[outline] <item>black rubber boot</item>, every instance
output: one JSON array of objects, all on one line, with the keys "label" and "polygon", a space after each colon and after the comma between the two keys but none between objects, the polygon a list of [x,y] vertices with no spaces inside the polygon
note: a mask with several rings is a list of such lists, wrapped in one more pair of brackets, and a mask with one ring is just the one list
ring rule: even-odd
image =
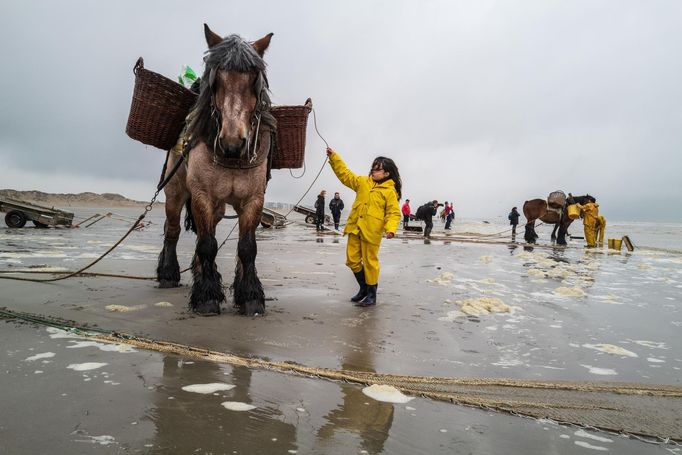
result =
[{"label": "black rubber boot", "polygon": [[354,273],[355,278],[360,286],[360,288],[357,294],[349,299],[353,302],[359,302],[367,296],[367,286],[365,281],[364,270]]},{"label": "black rubber boot", "polygon": [[367,285],[367,296],[362,300],[355,305],[364,307],[376,305],[377,289],[378,285]]}]

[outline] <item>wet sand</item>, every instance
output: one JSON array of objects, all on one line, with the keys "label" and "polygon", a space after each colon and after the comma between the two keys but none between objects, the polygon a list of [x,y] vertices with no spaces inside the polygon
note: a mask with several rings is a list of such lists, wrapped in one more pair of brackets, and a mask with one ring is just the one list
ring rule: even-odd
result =
[{"label": "wet sand", "polygon": [[[662,446],[647,444],[615,435],[558,425],[550,421],[522,418],[420,398],[399,405],[370,399],[359,386],[207,362],[91,342],[40,326],[0,322],[0,337],[5,353],[0,360],[3,389],[3,412],[0,421],[0,452],[17,454],[42,453],[129,453],[166,454],[170,453],[283,454],[295,453],[386,454],[489,454],[508,453],[539,454],[554,453],[577,454],[607,449],[612,453],[627,454],[667,453]],[[218,384],[234,388],[205,394],[183,390],[189,385]],[[244,403],[254,407],[248,411],[233,411],[222,406],[226,402]]]},{"label": "wet sand", "polygon": [[[367,309],[355,308],[347,299],[355,290],[353,276],[344,265],[345,239],[327,235],[319,236],[310,228],[298,223],[277,231],[258,231],[258,268],[268,300],[265,317],[241,317],[227,304],[223,315],[210,318],[196,317],[186,312],[188,288],[156,289],[153,282],[100,277],[74,278],[49,285],[0,280],[4,308],[64,318],[109,329],[241,355],[319,367],[352,369],[401,374],[558,380],[623,381],[680,385],[682,357],[679,291],[682,286],[682,261],[679,255],[655,251],[615,254],[573,248],[524,251],[523,247],[420,240],[385,240],[381,253],[382,266],[377,307]],[[271,403],[270,420],[292,424],[294,437],[273,436],[291,441],[271,452],[256,430],[249,446],[210,445],[215,452],[272,453],[298,450],[302,453],[447,453],[460,446],[463,453],[547,453],[547,443],[561,444],[560,453],[584,453],[591,448],[574,442],[584,441],[620,453],[653,453],[664,448],[608,435],[609,443],[574,436],[575,429],[420,399],[418,425],[404,406],[376,402],[361,394],[361,387],[254,370],[249,372],[249,395],[260,394]],[[0,268],[61,267],[73,270],[102,253],[126,228],[112,222],[90,230],[2,230],[0,234]],[[154,225],[131,238],[93,271],[152,276],[161,242],[161,219],[153,212]],[[196,377],[185,377],[186,368],[165,367],[184,363],[181,358],[140,351],[155,372],[157,382],[168,376],[174,390],[181,384],[217,382],[211,377],[234,368],[223,365],[203,365]],[[4,371],[10,372],[28,356],[30,344],[46,337],[44,329],[3,324],[2,336],[7,340],[24,340],[7,344]],[[510,312],[474,315],[461,313],[463,302],[479,302],[483,299],[498,299]],[[217,257],[226,284],[232,281],[235,242],[228,241]],[[145,436],[125,432],[114,435],[117,443],[152,453],[164,444],[140,445]],[[193,235],[183,234],[179,251],[181,267],[188,265],[193,251]],[[299,399],[317,410],[304,426],[298,412],[285,411]],[[199,413],[224,412],[224,408],[211,411],[192,393],[181,409]],[[140,404],[159,411],[158,392],[141,390]],[[188,426],[203,434],[196,417],[187,423],[177,411],[169,426],[178,429]],[[373,441],[385,438],[384,444],[363,449],[360,427],[370,427]],[[139,363],[124,361],[114,371],[130,377]],[[63,366],[52,374],[56,383],[66,387],[69,381]],[[51,402],[57,397],[34,384],[27,389]],[[229,219],[220,224],[217,240],[223,240],[233,225]],[[372,407],[378,427],[363,422],[366,406]],[[312,437],[313,433],[331,433],[328,447]],[[479,432],[466,428],[473,419],[486,427]],[[498,437],[499,427],[506,428],[507,450]],[[382,406],[391,407],[391,423],[384,422]],[[2,433],[20,436],[4,422]],[[112,402],[129,398],[125,392],[113,395]],[[126,306],[131,312],[112,311],[111,305]],[[6,373],[13,386],[25,381]],[[345,397],[359,392],[362,401]],[[457,425],[441,428],[444,419]],[[74,436],[65,437],[65,444],[73,444]],[[193,439],[188,446],[202,447]],[[404,438],[411,431],[422,434]],[[113,407],[126,409],[125,402]]]}]

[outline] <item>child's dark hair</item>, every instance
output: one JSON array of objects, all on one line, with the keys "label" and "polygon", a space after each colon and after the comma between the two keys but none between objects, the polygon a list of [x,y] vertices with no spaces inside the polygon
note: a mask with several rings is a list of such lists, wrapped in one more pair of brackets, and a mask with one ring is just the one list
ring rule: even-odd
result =
[{"label": "child's dark hair", "polygon": [[375,169],[378,167],[380,167],[390,175],[383,181],[390,179],[394,181],[395,186],[395,190],[400,201],[402,195],[401,191],[402,187],[401,179],[398,168],[395,163],[392,159],[381,156],[374,159],[372,164],[371,169]]}]

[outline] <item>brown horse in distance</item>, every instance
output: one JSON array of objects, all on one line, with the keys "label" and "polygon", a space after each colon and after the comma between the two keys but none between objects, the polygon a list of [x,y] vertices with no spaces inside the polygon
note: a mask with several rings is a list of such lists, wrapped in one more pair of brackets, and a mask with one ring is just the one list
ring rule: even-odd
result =
[{"label": "brown horse in distance", "polygon": [[560,245],[566,245],[565,237],[568,229],[573,220],[569,218],[567,211],[567,206],[576,203],[583,204],[588,202],[592,197],[588,195],[583,196],[570,196],[566,204],[561,208],[559,213],[548,208],[547,200],[541,199],[535,199],[524,202],[523,209],[523,213],[527,220],[524,238],[527,243],[536,243],[538,236],[535,230],[535,220],[539,220],[547,224],[554,224],[554,228],[551,235],[551,240]]},{"label": "brown horse in distance", "polygon": [[[264,314],[265,296],[256,272],[255,261],[257,251],[255,231],[260,221],[269,171],[268,167],[277,123],[270,113],[270,101],[263,54],[269,45],[272,33],[250,44],[235,34],[223,39],[203,24],[208,47],[205,59],[206,68],[201,80],[199,96],[187,119],[187,126],[184,136],[187,142],[182,151],[185,161],[164,189],[166,197],[166,219],[164,231],[164,246],[159,256],[157,278],[160,287],[174,287],[179,285],[180,271],[176,253],[176,247],[180,232],[181,210],[186,205],[185,227],[194,231],[197,235],[195,254],[192,263],[193,284],[191,289],[189,305],[192,311],[204,315],[220,314],[220,305],[225,299],[221,276],[215,262],[218,248],[215,236],[217,225],[224,215],[226,202],[230,204],[239,216],[239,238],[233,292],[235,305],[242,315]],[[166,169],[173,169],[181,157],[179,153],[170,153]]]}]

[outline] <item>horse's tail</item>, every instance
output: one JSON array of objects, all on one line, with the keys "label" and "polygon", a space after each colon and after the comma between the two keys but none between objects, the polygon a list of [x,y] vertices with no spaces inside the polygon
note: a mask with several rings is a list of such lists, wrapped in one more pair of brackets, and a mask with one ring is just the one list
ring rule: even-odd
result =
[{"label": "horse's tail", "polygon": [[186,230],[192,230],[196,234],[196,225],[192,213],[191,198],[188,198],[185,204],[185,218],[184,225]]}]

